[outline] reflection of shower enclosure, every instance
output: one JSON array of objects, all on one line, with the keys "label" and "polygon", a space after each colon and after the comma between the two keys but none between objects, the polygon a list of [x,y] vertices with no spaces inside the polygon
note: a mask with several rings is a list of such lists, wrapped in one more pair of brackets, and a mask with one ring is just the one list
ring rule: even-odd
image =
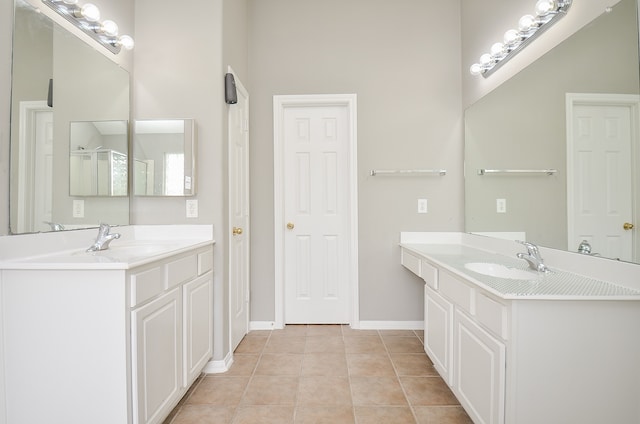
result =
[{"label": "reflection of shower enclosure", "polygon": [[71,152],[70,159],[70,196],[127,196],[127,155],[111,149],[98,149],[96,150],[76,150]]},{"label": "reflection of shower enclosure", "polygon": [[153,195],[154,185],[154,176],[155,168],[153,160],[142,160],[134,158],[134,185],[133,192],[138,195]]}]

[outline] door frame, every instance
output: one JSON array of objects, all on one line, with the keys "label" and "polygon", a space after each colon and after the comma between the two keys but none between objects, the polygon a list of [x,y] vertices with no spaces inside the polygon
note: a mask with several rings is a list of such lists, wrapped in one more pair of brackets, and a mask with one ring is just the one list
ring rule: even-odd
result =
[{"label": "door frame", "polygon": [[35,190],[34,185],[35,147],[36,136],[35,127],[35,117],[38,112],[50,112],[54,110],[47,105],[46,99],[38,101],[22,101],[19,105],[18,166],[19,171],[18,176],[18,184],[17,188],[18,204],[17,213],[15,217],[16,221],[16,229],[18,233],[30,232],[34,232],[33,200]]},{"label": "door frame", "polygon": [[[632,216],[633,222],[640,225],[640,183],[638,179],[640,175],[640,96],[633,94],[571,93],[566,93],[566,134],[567,198],[567,250],[571,249],[574,236],[571,223],[574,215],[573,205],[574,195],[572,187],[574,182],[573,152],[574,138],[573,124],[574,116],[574,107],[578,105],[601,106],[622,106],[630,108],[631,128],[631,168]],[[640,259],[640,238],[633,233],[632,238],[632,256],[635,262]]]},{"label": "door frame", "polygon": [[[247,248],[246,276],[246,285],[244,288],[244,293],[246,312],[246,320],[247,326],[245,330],[245,334],[249,333],[250,321],[250,235],[250,181],[249,174],[250,164],[249,145],[247,145],[247,165],[246,169],[247,175],[247,189],[249,192],[246,199],[249,216],[243,234]],[[228,340],[230,352],[233,352],[233,312],[231,292],[231,270],[232,268],[230,260],[232,256],[232,241],[230,238],[227,244],[228,266],[229,295],[228,300]],[[232,116],[231,109],[227,107],[227,163],[230,164],[234,163],[231,157],[231,138],[230,133],[232,125]],[[236,90],[244,96],[247,100],[247,110],[250,106],[249,93],[240,80],[238,76],[229,65],[227,73],[233,74],[235,80]],[[234,237],[229,235],[233,226],[231,222],[233,205],[228,201],[227,216],[228,214],[228,226],[227,237]],[[228,171],[227,188],[228,192],[227,199],[231,190],[231,170],[229,167]],[[248,126],[249,117],[247,114],[247,121],[246,125]],[[249,142],[250,144],[250,135],[248,135]]]},{"label": "door frame", "polygon": [[347,149],[348,153],[348,186],[349,196],[347,233],[350,239],[347,262],[348,272],[349,319],[351,327],[357,330],[360,326],[359,316],[358,263],[358,195],[357,172],[357,94],[321,94],[319,95],[277,95],[273,96],[274,130],[274,225],[275,287],[275,328],[284,328],[285,323],[284,250],[285,222],[284,209],[284,115],[286,108],[337,106],[347,107],[348,117],[349,145]]}]

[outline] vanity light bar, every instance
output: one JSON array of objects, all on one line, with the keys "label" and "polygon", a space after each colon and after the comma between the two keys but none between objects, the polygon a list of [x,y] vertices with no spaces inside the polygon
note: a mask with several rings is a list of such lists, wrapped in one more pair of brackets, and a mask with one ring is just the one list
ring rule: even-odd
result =
[{"label": "vanity light bar", "polygon": [[479,63],[474,63],[470,68],[471,75],[481,75],[486,78],[526,46],[560,19],[566,15],[572,3],[572,0],[538,0],[535,7],[535,15],[525,15],[521,17],[518,23],[518,30],[512,29],[505,32],[503,42],[497,42],[492,45],[489,53],[483,54],[480,58]]},{"label": "vanity light bar", "polygon": [[100,21],[100,11],[93,3],[87,3],[81,6],[77,2],[79,0],[42,0],[42,2],[48,6],[102,45],[114,54],[118,54],[122,47],[130,51],[134,46],[134,42],[131,36],[125,35],[118,36],[118,26],[114,21],[108,20]]}]

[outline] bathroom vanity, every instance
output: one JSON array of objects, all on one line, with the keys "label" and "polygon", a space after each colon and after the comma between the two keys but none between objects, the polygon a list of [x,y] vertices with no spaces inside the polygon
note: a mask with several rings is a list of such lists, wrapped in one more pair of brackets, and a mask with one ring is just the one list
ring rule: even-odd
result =
[{"label": "bathroom vanity", "polygon": [[[7,259],[7,246],[3,245],[1,268],[4,397],[6,401],[1,421],[9,424],[46,422],[87,424],[161,423],[197,377],[212,355],[213,319],[213,242],[211,226],[132,226],[112,229],[123,234],[105,251],[85,252],[96,230],[38,235],[43,244],[48,245],[47,237],[56,238],[63,247],[31,256],[16,254]],[[88,243],[81,247],[78,243],[84,232]],[[21,251],[20,240],[14,239],[15,251]]]},{"label": "bathroom vanity", "polygon": [[[626,281],[638,280],[640,269],[637,265],[611,262],[600,266],[622,266],[622,271],[609,273],[612,278],[621,278],[622,284],[559,269],[563,260],[544,249],[541,254],[549,253],[551,273],[538,273],[527,268],[527,263],[515,257],[515,252],[525,249],[514,242],[458,233],[401,233],[401,263],[425,281],[425,349],[438,371],[475,423],[497,424],[582,423],[609,423],[632,424],[640,421],[640,289]],[[580,266],[579,260],[591,261],[595,258],[566,259],[568,266]]]}]

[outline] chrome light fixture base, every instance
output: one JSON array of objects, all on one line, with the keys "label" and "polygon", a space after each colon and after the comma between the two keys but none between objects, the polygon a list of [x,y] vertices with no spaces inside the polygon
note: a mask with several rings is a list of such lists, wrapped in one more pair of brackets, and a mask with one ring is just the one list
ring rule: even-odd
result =
[{"label": "chrome light fixture base", "polygon": [[[481,75],[486,78],[496,71],[500,67],[553,25],[555,23],[567,14],[573,0],[539,0],[536,5],[536,16],[526,15],[521,18],[519,24],[519,30],[508,30],[505,34],[504,43],[495,43],[491,49],[491,53],[486,53],[481,56],[480,62],[472,65],[470,70],[472,75]],[[538,9],[543,5],[542,10]]]},{"label": "chrome light fixture base", "polygon": [[[87,4],[83,7],[79,6],[75,1],[51,0],[43,0],[41,1],[52,9],[86,34],[113,53],[118,54],[122,47],[134,46],[131,37],[124,35],[119,37],[117,34],[117,25],[112,21],[107,21],[101,22],[99,19],[99,12],[95,6]],[[82,11],[88,5],[92,6],[92,10],[97,16],[84,15]],[[105,31],[104,23],[108,23],[110,27],[115,26],[115,34],[110,30]]]}]

